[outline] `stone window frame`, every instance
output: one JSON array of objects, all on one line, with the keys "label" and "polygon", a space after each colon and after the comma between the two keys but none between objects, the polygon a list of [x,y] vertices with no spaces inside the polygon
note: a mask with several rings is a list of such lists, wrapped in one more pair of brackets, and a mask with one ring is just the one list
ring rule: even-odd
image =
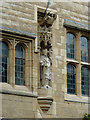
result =
[{"label": "stone window frame", "polygon": [[[26,62],[26,53],[27,49],[25,45],[23,45],[25,44],[20,42],[15,45],[15,49],[16,49],[17,44],[18,45],[22,46],[22,47],[24,50],[24,66],[23,64],[24,68],[24,82],[23,86],[25,86],[25,80],[26,82],[25,78],[26,70],[25,72],[26,64],[25,66]],[[15,85],[19,85],[17,84],[15,83]],[[15,58],[16,60],[16,55]],[[15,50],[15,51],[16,51],[17,50]],[[16,70],[15,71],[16,73]],[[20,85],[21,85],[21,84],[20,83]]]},{"label": "stone window frame", "polygon": [[[2,33],[0,36],[0,38],[1,36],[0,41],[3,41],[7,43],[8,47],[8,83],[6,83],[0,82],[0,93],[11,94],[19,95],[32,96],[37,97],[37,95],[31,92],[34,92],[32,91],[33,81],[33,73],[32,75],[33,69],[32,65],[33,59],[33,53],[34,45],[34,41],[32,37],[30,38],[29,36],[29,38],[18,36],[14,36],[14,35],[10,33],[11,34]],[[19,85],[15,85],[15,47],[17,44],[21,44],[24,48],[25,52],[25,64],[26,62],[25,67],[25,85],[23,86]],[[30,72],[27,72],[28,71]]]},{"label": "stone window frame", "polygon": [[[65,85],[66,86],[65,95],[64,97],[66,101],[81,102],[86,103],[90,102],[88,101],[89,97],[88,99],[89,96],[83,96],[81,93],[81,67],[84,66],[89,68],[90,70],[90,61],[88,62],[82,62],[81,60],[81,56],[80,41],[80,37],[82,36],[86,36],[84,37],[88,38],[89,42],[89,52],[90,50],[90,37],[87,31],[82,31],[81,29],[81,31],[77,29],[66,27],[65,30],[65,37],[68,32],[74,34],[76,37],[76,44],[75,42],[76,50],[76,54],[75,52],[76,56],[76,59],[75,60],[69,59],[68,60],[66,56],[66,67],[68,63],[71,64],[75,65],[76,67],[76,95],[68,94],[67,93],[67,81],[66,79]],[[89,59],[90,57],[90,51],[89,53]],[[67,76],[67,69],[66,71],[66,76]],[[66,47],[66,43],[65,41],[65,45]],[[67,77],[64,78],[68,79],[67,78]],[[89,78],[90,80],[90,75]]]}]

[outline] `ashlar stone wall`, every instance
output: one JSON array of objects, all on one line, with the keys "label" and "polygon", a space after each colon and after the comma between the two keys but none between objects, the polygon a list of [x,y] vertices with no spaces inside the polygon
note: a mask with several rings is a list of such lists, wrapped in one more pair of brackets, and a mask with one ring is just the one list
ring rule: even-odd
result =
[{"label": "ashlar stone wall", "polygon": [[[64,25],[65,19],[70,20],[68,24],[69,25],[72,21],[72,31],[75,31],[76,29],[73,24],[76,22],[76,25],[78,29],[77,31],[81,31],[80,28],[77,23],[81,24],[88,25],[88,18],[89,20],[88,11],[88,3],[82,2],[57,2],[51,5],[50,5],[48,10],[53,12],[58,15],[57,16],[57,17],[53,24],[52,29],[52,47],[53,51],[52,56],[52,74],[51,79],[52,85],[52,89],[46,88],[45,89],[40,91],[39,85],[40,83],[40,53],[39,48],[40,47],[36,46],[36,53],[35,50],[35,45],[40,45],[36,42],[39,42],[38,36],[38,29],[37,14],[38,8],[46,10],[45,9],[48,3],[44,3],[38,2],[40,3],[32,2],[3,2],[1,6],[0,5],[1,16],[0,20],[1,22],[0,29],[3,29],[4,32],[10,32],[16,34],[24,35],[33,37],[35,39],[32,39],[32,44],[31,48],[32,52],[28,52],[30,53],[32,58],[31,59],[32,63],[31,68],[32,68],[31,75],[32,75],[31,82],[31,89],[27,90],[26,89],[28,88],[22,89],[19,85],[16,94],[15,90],[13,86],[8,86],[6,82],[4,86],[1,82],[0,85],[2,86],[3,92],[1,99],[0,97],[0,102],[2,99],[2,106],[0,109],[2,108],[2,113],[1,117],[23,118],[82,118],[84,114],[89,112],[89,110],[88,97],[84,97],[80,94],[76,95],[68,95],[67,92],[67,71],[66,64],[67,66],[66,53],[66,33],[67,29]],[[40,105],[38,101],[38,98],[42,97],[46,98],[49,97],[49,94],[51,98],[52,97],[53,101],[48,111],[47,112],[43,112],[40,107]],[[22,94],[17,92],[19,92],[19,90],[24,92]],[[85,27],[84,28],[85,33],[87,33],[87,31]],[[14,92],[10,92],[10,90],[13,91],[14,89]],[[80,88],[80,83],[78,87]],[[36,39],[37,37],[37,41],[35,41]],[[5,87],[5,92],[4,90]]]}]

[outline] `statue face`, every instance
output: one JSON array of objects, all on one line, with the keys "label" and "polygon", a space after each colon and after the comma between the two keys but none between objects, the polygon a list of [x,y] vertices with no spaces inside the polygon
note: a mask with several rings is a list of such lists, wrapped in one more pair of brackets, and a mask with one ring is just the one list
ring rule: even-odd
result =
[{"label": "statue face", "polygon": [[42,50],[42,54],[46,56],[47,56],[47,49],[43,49],[45,50]]}]

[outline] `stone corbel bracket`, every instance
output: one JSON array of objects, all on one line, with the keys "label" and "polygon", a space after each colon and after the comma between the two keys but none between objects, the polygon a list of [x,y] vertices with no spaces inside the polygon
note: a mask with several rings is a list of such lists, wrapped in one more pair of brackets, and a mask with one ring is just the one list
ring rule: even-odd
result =
[{"label": "stone corbel bracket", "polygon": [[42,88],[38,89],[38,96],[37,100],[39,104],[41,110],[45,113],[47,113],[49,110],[53,102],[52,92],[52,88]]},{"label": "stone corbel bracket", "polygon": [[45,113],[49,110],[52,104],[53,100],[54,99],[50,98],[38,97],[38,102],[42,111]]}]

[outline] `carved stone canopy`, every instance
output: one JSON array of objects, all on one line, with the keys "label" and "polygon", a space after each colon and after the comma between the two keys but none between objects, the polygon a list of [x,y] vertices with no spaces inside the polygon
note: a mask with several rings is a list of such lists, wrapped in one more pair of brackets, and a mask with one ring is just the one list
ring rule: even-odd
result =
[{"label": "carved stone canopy", "polygon": [[45,13],[39,12],[38,13],[38,24],[39,22],[40,26],[44,26],[44,25],[48,26],[52,26],[53,23],[57,16],[57,15],[51,12],[45,12],[47,13],[43,12]]}]

